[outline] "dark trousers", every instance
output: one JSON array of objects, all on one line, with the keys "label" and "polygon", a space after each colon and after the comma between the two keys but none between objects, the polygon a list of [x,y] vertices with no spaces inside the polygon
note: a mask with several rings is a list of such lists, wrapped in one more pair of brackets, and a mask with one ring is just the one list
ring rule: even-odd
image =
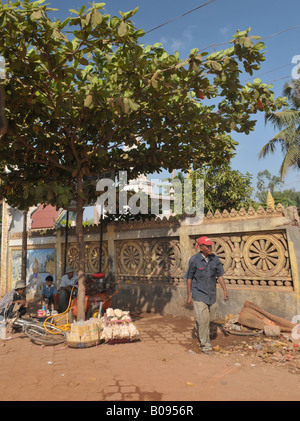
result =
[{"label": "dark trousers", "polygon": [[65,311],[67,309],[69,300],[70,298],[70,290],[63,290],[63,289],[59,291],[59,297],[58,312],[61,313]]},{"label": "dark trousers", "polygon": [[55,296],[51,295],[48,297],[44,297],[42,300],[42,302],[45,301],[45,303],[50,305],[55,303],[54,297]]}]

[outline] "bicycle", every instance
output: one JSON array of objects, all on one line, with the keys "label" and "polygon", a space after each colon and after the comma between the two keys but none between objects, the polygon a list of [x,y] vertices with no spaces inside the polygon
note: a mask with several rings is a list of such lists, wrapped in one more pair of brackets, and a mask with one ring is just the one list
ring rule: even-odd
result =
[{"label": "bicycle", "polygon": [[34,318],[28,318],[16,317],[7,322],[11,327],[15,329],[20,329],[34,342],[41,343],[45,345],[56,345],[65,342],[65,333],[63,329],[58,326],[56,326],[52,323],[46,321],[42,322]]}]

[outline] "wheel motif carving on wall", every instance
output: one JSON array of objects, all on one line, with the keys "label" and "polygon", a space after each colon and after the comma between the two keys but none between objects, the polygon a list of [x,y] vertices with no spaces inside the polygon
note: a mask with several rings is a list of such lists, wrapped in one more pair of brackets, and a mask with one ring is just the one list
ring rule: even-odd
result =
[{"label": "wheel motif carving on wall", "polygon": [[122,245],[120,249],[120,265],[123,273],[135,275],[140,271],[143,265],[144,260],[143,259],[143,252],[141,247],[137,243],[133,242],[127,242]]},{"label": "wheel motif carving on wall", "polygon": [[165,273],[170,274],[175,272],[180,266],[180,251],[177,245],[173,244],[168,241],[160,241],[154,246],[153,251],[154,270]]},{"label": "wheel motif carving on wall", "polygon": [[72,245],[68,247],[67,254],[67,261],[66,265],[68,266],[72,266],[75,272],[76,270],[77,272],[79,265],[79,253],[78,246],[76,245]]},{"label": "wheel motif carving on wall", "polygon": [[223,265],[225,271],[228,269],[231,263],[231,258],[230,253],[231,251],[229,245],[221,238],[214,238],[210,237],[211,241],[213,241],[212,251],[220,260]]},{"label": "wheel motif carving on wall", "polygon": [[[99,260],[100,246],[98,245],[92,245],[88,252],[88,262],[90,271],[94,273],[99,271]],[[101,272],[105,272],[107,270],[108,262],[108,256],[107,251],[105,247],[102,247]]]},{"label": "wheel motif carving on wall", "polygon": [[280,241],[270,235],[266,234],[264,235],[255,235],[249,238],[246,242],[244,248],[244,259],[246,264],[250,270],[254,273],[259,276],[267,275],[269,276],[273,276],[279,272],[283,268],[285,261],[285,251]]}]

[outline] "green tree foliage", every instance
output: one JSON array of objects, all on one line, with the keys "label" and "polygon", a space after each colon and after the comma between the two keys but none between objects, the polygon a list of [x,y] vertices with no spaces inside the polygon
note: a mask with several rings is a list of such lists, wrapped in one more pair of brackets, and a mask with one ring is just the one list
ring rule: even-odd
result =
[{"label": "green tree foliage", "polygon": [[273,197],[275,205],[279,204],[279,203],[286,207],[291,206],[296,206],[299,214],[300,212],[300,192],[294,189],[287,189],[281,190],[283,186],[283,183],[280,177],[271,174],[268,170],[264,170],[257,174],[257,188],[256,197],[261,205],[266,206],[267,198],[268,191],[270,191]]},{"label": "green tree foliage", "polygon": [[275,189],[280,189],[280,188],[283,184],[283,182],[279,176],[272,175],[268,170],[266,170],[258,172],[257,177],[257,188],[256,197],[261,204],[266,203],[268,191],[270,191],[273,196],[274,194]]},{"label": "green tree foliage", "polygon": [[93,3],[88,10],[83,5],[78,11],[70,10],[71,15],[64,21],[50,19],[52,9],[42,1],[12,1],[0,2],[0,54],[5,57],[7,74],[5,79],[7,131],[1,138],[0,153],[2,164],[8,170],[1,176],[0,197],[5,197],[10,205],[21,208],[38,203],[47,203],[67,209],[72,199],[76,204],[76,228],[79,251],[79,267],[78,318],[84,318],[84,276],[85,260],[82,224],[84,205],[92,203],[95,198],[95,186],[91,181],[95,175],[105,171],[131,170],[128,180],[144,172],[153,173],[163,168],[187,170],[192,162],[217,166],[234,155],[235,142],[229,134],[233,131],[248,133],[254,129],[255,123],[251,118],[257,111],[274,112],[285,103],[282,98],[275,99],[271,88],[257,79],[243,87],[240,82],[241,68],[251,76],[264,59],[263,44],[249,35],[249,31],[236,31],[229,49],[210,54],[194,49],[186,60],[181,60],[177,53],[169,55],[160,44],[144,45],[142,41],[144,31],[135,27],[131,19],[137,11],[120,12],[120,18],[103,12],[104,3]]},{"label": "green tree foliage", "polygon": [[[205,167],[202,169],[195,170],[190,172],[189,177],[193,182],[193,196],[195,196],[196,179],[201,179],[204,183],[204,211],[205,215],[209,211],[213,213],[217,210],[221,211],[226,210],[230,212],[233,209],[238,210],[243,207],[247,208],[255,203],[251,198],[253,190],[251,183],[253,177],[248,172],[244,175],[240,172],[231,168],[229,164],[226,164],[216,168],[210,167]],[[180,172],[177,176],[182,183],[184,180],[184,175]]]},{"label": "green tree foliage", "polygon": [[293,168],[299,171],[300,165],[300,80],[293,80],[293,81],[286,83],[284,87],[283,94],[286,95],[289,101],[289,107],[285,108],[284,110],[267,114],[266,121],[270,121],[279,132],[263,147],[259,154],[259,158],[264,157],[271,153],[275,152],[277,146],[280,146],[284,157],[283,161],[280,168],[280,174],[281,178],[285,177],[289,168]]}]

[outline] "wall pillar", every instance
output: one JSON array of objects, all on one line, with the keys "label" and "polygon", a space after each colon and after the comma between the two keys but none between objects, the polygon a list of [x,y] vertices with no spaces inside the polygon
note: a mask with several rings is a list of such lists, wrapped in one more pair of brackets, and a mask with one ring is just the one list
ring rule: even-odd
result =
[{"label": "wall pillar", "polygon": [[56,240],[55,251],[56,257],[55,255],[56,261],[56,284],[57,288],[59,287],[61,278],[63,276],[62,271],[62,260],[61,262],[62,254],[62,236],[61,229],[57,229],[56,232]]},{"label": "wall pillar", "polygon": [[181,265],[183,272],[183,274],[185,274],[188,267],[188,264],[190,259],[193,254],[189,233],[189,228],[186,226],[182,226],[180,230],[179,238],[180,240],[181,260]]},{"label": "wall pillar", "polygon": [[7,204],[5,200],[3,200],[2,203],[2,226],[1,249],[1,268],[0,291],[0,295],[3,296],[7,291],[7,274],[8,252],[8,225]]},{"label": "wall pillar", "polygon": [[115,279],[116,275],[116,262],[115,249],[114,240],[115,232],[113,224],[107,224],[107,234],[106,232],[107,238],[107,242],[108,262],[108,266],[109,276]]}]

